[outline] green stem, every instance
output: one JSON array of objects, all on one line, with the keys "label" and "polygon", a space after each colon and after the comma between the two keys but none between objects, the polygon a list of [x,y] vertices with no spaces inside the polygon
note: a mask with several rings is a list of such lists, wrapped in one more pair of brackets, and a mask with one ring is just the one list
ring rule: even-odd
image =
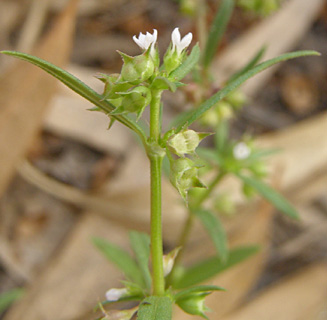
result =
[{"label": "green stem", "polygon": [[192,211],[199,209],[205,200],[209,197],[216,186],[222,180],[226,173],[221,171],[216,177],[210,184],[208,188],[198,197],[197,201],[193,204],[188,213],[188,216],[186,220],[184,225],[183,230],[178,241],[178,246],[176,246],[181,248],[175,259],[175,263],[167,280],[167,284],[170,284],[174,277],[174,273],[181,260],[184,250],[192,228],[194,219],[194,215]]},{"label": "green stem", "polygon": [[152,273],[153,287],[153,295],[161,296],[165,293],[165,288],[163,266],[163,254],[162,231],[161,204],[161,180],[163,152],[159,144],[161,123],[160,116],[161,91],[154,91],[152,95],[152,100],[150,106],[150,136],[148,148],[148,155],[150,162],[151,184],[151,247],[152,265],[153,269]]},{"label": "green stem", "polygon": [[150,142],[158,143],[159,142],[160,134],[161,123],[160,122],[160,111],[161,97],[162,91],[158,90],[153,90],[152,93],[152,98],[150,106]]}]

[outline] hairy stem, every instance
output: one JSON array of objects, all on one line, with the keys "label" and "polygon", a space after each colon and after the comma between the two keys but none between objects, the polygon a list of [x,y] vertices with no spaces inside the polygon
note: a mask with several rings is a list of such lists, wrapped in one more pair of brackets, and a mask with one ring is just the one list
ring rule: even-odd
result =
[{"label": "hairy stem", "polygon": [[161,123],[160,122],[160,105],[161,91],[154,91],[152,95],[152,100],[150,106],[150,135],[148,151],[148,156],[150,160],[151,186],[151,251],[153,271],[152,273],[153,287],[153,295],[160,296],[164,294],[165,288],[163,266],[163,255],[162,232],[161,201],[161,180],[163,152],[159,144]]}]

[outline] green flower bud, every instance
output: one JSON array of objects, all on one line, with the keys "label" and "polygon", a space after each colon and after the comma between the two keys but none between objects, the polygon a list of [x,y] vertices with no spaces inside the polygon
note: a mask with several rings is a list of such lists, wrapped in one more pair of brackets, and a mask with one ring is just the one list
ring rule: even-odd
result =
[{"label": "green flower bud", "polygon": [[208,319],[204,313],[208,311],[210,311],[210,309],[205,306],[204,303],[205,298],[209,293],[203,292],[205,293],[195,293],[184,298],[176,301],[176,304],[184,311],[189,314],[193,315],[197,315],[206,318],[204,319]]},{"label": "green flower bud", "polygon": [[219,125],[220,121],[220,120],[215,109],[213,108],[211,108],[203,114],[203,115],[200,119],[201,123],[205,126],[209,126],[210,127],[215,128]]},{"label": "green flower bud", "polygon": [[220,122],[224,120],[227,120],[232,118],[234,114],[233,111],[231,104],[225,101],[221,101],[217,103],[215,108],[219,121]]},{"label": "green flower bud", "polygon": [[253,198],[256,194],[256,190],[252,187],[246,184],[243,184],[243,193],[248,199]]},{"label": "green flower bud", "polygon": [[182,62],[186,54],[185,53],[186,48],[189,46],[192,40],[192,33],[189,33],[182,38],[181,37],[180,33],[178,28],[175,28],[172,33],[171,37],[172,43],[165,54],[164,59],[164,63],[165,69],[168,75],[179,66]]},{"label": "green flower bud", "polygon": [[170,137],[168,141],[168,145],[173,153],[174,153],[180,156],[184,156],[186,154],[193,154],[198,146],[201,140],[211,134],[203,133],[198,133],[193,130],[189,129],[182,131]]},{"label": "green flower bud", "polygon": [[268,172],[267,166],[266,163],[265,163],[261,161],[257,161],[251,165],[250,169],[256,177],[263,178],[267,176]]},{"label": "green flower bud", "polygon": [[228,194],[221,194],[215,199],[214,204],[214,208],[220,213],[230,216],[235,213],[235,205]]},{"label": "green flower bud", "polygon": [[215,128],[223,121],[228,120],[232,118],[234,114],[231,104],[223,100],[224,101],[219,101],[217,104],[207,111],[204,114],[201,119],[201,122],[205,125],[207,125]]},{"label": "green flower bud", "polygon": [[137,113],[138,117],[140,117],[146,106],[150,104],[151,98],[151,92],[149,88],[142,86],[138,86],[140,87],[136,87],[129,91],[125,92],[120,92],[118,93],[122,98],[121,104],[119,108],[115,109],[115,111],[111,114],[128,113],[133,113],[133,112]]},{"label": "green flower bud", "polygon": [[144,54],[133,57],[127,55],[123,53],[120,53],[123,59],[124,63],[121,73],[122,80],[135,84],[142,82],[148,79],[153,75],[155,67],[154,62],[151,56],[147,50]]},{"label": "green flower bud", "polygon": [[226,101],[230,104],[236,109],[240,109],[245,104],[247,100],[245,94],[240,90],[236,90],[232,92],[226,97]]},{"label": "green flower bud", "polygon": [[191,159],[185,158],[181,158],[171,161],[170,180],[174,187],[178,190],[182,197],[184,201],[188,202],[187,201],[188,190],[194,187],[204,188],[206,186],[198,179],[198,171],[199,169],[194,163]]},{"label": "green flower bud", "polygon": [[246,10],[252,11],[260,15],[266,16],[270,14],[278,9],[280,4],[280,0],[239,0],[238,4],[243,8]]},{"label": "green flower bud", "polygon": [[181,64],[184,57],[184,53],[179,55],[176,50],[171,50],[171,48],[169,48],[166,53],[163,60],[164,62],[165,69],[168,75],[173,71]]},{"label": "green flower bud", "polygon": [[197,4],[198,0],[181,0],[180,3],[180,9],[183,14],[190,16],[195,16],[196,14],[197,8]]},{"label": "green flower bud", "polygon": [[111,79],[106,83],[105,88],[103,96],[104,94],[105,99],[116,99],[120,97],[120,92],[124,92],[131,88],[132,86],[133,85],[127,82],[122,82],[118,81],[112,82]]},{"label": "green flower bud", "polygon": [[164,276],[166,277],[171,271],[174,265],[175,261],[176,258],[181,248],[182,247],[178,247],[174,249],[171,252],[166,255],[163,256],[163,262]]}]

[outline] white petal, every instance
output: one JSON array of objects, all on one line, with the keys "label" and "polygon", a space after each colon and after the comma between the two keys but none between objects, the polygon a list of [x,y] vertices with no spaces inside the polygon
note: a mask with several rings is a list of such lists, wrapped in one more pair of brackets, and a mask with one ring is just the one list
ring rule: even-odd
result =
[{"label": "white petal", "polygon": [[133,36],[133,39],[138,46],[143,49],[146,50],[152,45],[152,46],[151,50],[153,51],[154,50],[154,46],[157,39],[157,31],[155,28],[153,34],[146,32],[146,34],[140,33],[138,38],[135,36]]},{"label": "white petal", "polygon": [[119,300],[122,296],[126,295],[128,292],[126,288],[122,288],[118,289],[115,288],[108,290],[105,295],[107,301],[115,301]]},{"label": "white petal", "polygon": [[193,37],[192,33],[188,33],[186,36],[185,35],[181,41],[180,46],[182,49],[182,50],[186,48],[190,45],[191,42]]},{"label": "white petal", "polygon": [[140,47],[143,49],[145,48],[143,48],[143,44],[134,34],[133,38],[134,42]]},{"label": "white petal", "polygon": [[156,29],[153,29],[153,37],[152,35],[153,39],[153,45],[157,40],[157,35],[158,33]]},{"label": "white petal", "polygon": [[179,29],[178,27],[174,29],[171,36],[173,46],[172,49],[173,51],[176,47],[178,48],[181,38],[180,31],[179,33]]}]

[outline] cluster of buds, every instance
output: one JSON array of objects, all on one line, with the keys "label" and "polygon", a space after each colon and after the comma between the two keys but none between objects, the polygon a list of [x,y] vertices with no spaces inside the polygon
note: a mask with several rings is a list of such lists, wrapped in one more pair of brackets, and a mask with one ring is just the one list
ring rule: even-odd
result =
[{"label": "cluster of buds", "polygon": [[248,10],[260,15],[265,16],[269,15],[275,11],[280,7],[280,0],[238,0],[238,5],[246,10]]},{"label": "cluster of buds", "polygon": [[173,90],[174,87],[171,82],[174,79],[169,79],[169,74],[173,71],[183,62],[186,57],[186,49],[191,42],[192,38],[191,32],[182,38],[177,27],[175,28],[171,36],[172,42],[165,55],[163,68],[160,68],[160,60],[157,45],[157,30],[154,29],[152,34],[148,32],[146,34],[140,33],[138,37],[134,36],[133,39],[138,46],[143,50],[142,54],[133,57],[121,52],[119,52],[123,60],[123,65],[120,74],[102,75],[98,78],[105,83],[105,88],[102,96],[116,109],[110,114],[115,115],[131,113],[135,113],[138,120],[146,107],[150,104],[152,99],[152,90],[161,90],[168,89]]},{"label": "cluster of buds", "polygon": [[218,102],[215,106],[210,109],[202,116],[201,121],[203,125],[215,128],[223,121],[229,120],[234,117],[235,113],[243,107],[247,100],[244,94],[241,90],[235,90],[229,94],[226,98]]},{"label": "cluster of buds", "polygon": [[204,184],[200,181],[198,176],[200,167],[190,158],[184,157],[187,155],[195,155],[195,151],[202,139],[211,134],[206,133],[198,133],[190,129],[186,129],[176,134],[172,134],[169,138],[167,142],[167,146],[170,152],[180,157],[176,159],[171,159],[170,164],[171,169],[170,172],[170,182],[174,185],[181,195],[183,199],[187,202],[187,198],[188,192],[191,188],[195,187],[204,188]]}]

